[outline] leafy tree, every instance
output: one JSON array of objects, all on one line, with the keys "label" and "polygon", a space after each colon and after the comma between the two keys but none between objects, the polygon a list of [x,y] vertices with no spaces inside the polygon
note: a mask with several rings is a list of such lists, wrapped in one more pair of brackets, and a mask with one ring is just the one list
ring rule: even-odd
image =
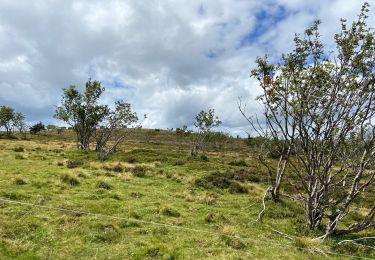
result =
[{"label": "leafy tree", "polygon": [[207,137],[212,129],[213,128],[218,126],[222,123],[216,115],[214,109],[209,109],[209,111],[207,112],[202,110],[195,118],[194,126],[196,127],[197,131],[197,132],[193,138],[193,143],[191,153],[192,157],[197,155],[199,151],[204,149],[204,146],[207,140]]},{"label": "leafy tree", "polygon": [[24,121],[25,117],[22,113],[18,112],[15,112],[13,108],[5,106],[0,106],[0,127],[4,127],[6,130],[6,135],[7,137],[11,137],[14,129],[18,129],[20,132],[24,132],[26,128],[25,122]]},{"label": "leafy tree", "polygon": [[20,132],[18,133],[23,134],[23,138],[26,139],[27,130],[27,126],[24,120],[25,120],[25,116],[21,113],[20,112],[16,112],[14,115],[13,124],[14,128],[15,128]]},{"label": "leafy tree", "polygon": [[14,109],[10,107],[4,106],[0,106],[0,126],[4,127],[6,131],[6,136],[9,137],[12,135],[12,131],[13,121],[15,114]]},{"label": "leafy tree", "polygon": [[30,133],[35,135],[36,134],[42,131],[45,131],[46,130],[45,126],[42,122],[38,122],[40,123],[37,123],[30,127]]},{"label": "leafy tree", "polygon": [[25,132],[26,128],[26,125],[24,121],[25,120],[25,116],[21,113],[19,112],[15,112],[13,118],[13,124],[14,128],[16,128],[20,133]]},{"label": "leafy tree", "polygon": [[109,108],[105,105],[98,104],[98,100],[104,91],[104,89],[99,81],[92,81],[89,79],[86,83],[84,93],[80,93],[75,86],[70,86],[69,88],[63,89],[63,94],[60,106],[57,107],[54,117],[61,120],[70,125],[77,135],[77,145],[79,149],[87,151],[89,150],[90,140],[99,125],[109,113]]},{"label": "leafy tree", "polygon": [[[295,48],[291,53],[283,55],[280,64],[271,64],[266,57],[256,59],[258,68],[252,71],[252,76],[258,79],[263,92],[259,99],[264,108],[265,125],[251,117],[246,117],[258,134],[275,145],[279,152],[278,164],[275,171],[261,155],[261,162],[268,167],[270,186],[268,190],[274,199],[280,197],[279,189],[287,169],[289,174],[293,174],[298,181],[294,186],[305,209],[306,222],[312,230],[317,230],[326,222],[325,232],[321,239],[333,234],[344,234],[356,232],[375,226],[375,205],[374,201],[358,221],[350,223],[347,215],[354,201],[366,196],[372,196],[371,192],[374,188],[375,174],[374,168],[375,154],[375,126],[373,122],[375,115],[375,32],[366,25],[369,4],[365,3],[356,21],[349,28],[345,20],[341,20],[341,31],[335,35],[336,52],[326,53],[318,31],[319,21],[305,31],[304,36],[296,35],[294,40]],[[240,110],[245,115],[244,107],[240,105]],[[292,152],[297,153],[292,158]]]},{"label": "leafy tree", "polygon": [[96,140],[96,149],[98,153],[98,157],[100,160],[104,160],[111,154],[115,152],[119,144],[124,141],[126,137],[126,133],[123,129],[133,126],[137,123],[138,119],[137,114],[131,110],[131,105],[122,101],[117,101],[116,106],[114,110],[110,110],[104,119],[102,124],[100,128],[97,133]]}]

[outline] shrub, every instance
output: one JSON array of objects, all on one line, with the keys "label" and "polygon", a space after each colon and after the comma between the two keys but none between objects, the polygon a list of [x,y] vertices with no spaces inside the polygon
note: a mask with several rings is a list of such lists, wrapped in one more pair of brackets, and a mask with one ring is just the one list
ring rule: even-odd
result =
[{"label": "shrub", "polygon": [[210,223],[212,223],[214,219],[214,214],[213,213],[209,213],[205,218],[205,222]]},{"label": "shrub", "polygon": [[225,241],[225,244],[233,248],[238,250],[241,249],[245,248],[247,246],[238,238],[236,238],[227,236],[223,236],[223,240]]},{"label": "shrub", "polygon": [[241,159],[241,160],[232,161],[228,163],[228,165],[235,166],[244,166],[244,167],[248,166],[245,160]]},{"label": "shrub", "polygon": [[185,161],[181,160],[177,160],[174,165],[176,166],[180,166],[185,164]]},{"label": "shrub", "polygon": [[271,150],[267,153],[267,157],[271,159],[279,159],[281,155],[281,153],[276,149],[269,149]]},{"label": "shrub", "polygon": [[229,191],[232,193],[248,193],[248,189],[242,185],[237,182],[232,182],[229,187]]},{"label": "shrub", "polygon": [[208,162],[209,160],[208,156],[205,154],[201,154],[200,159],[200,160],[204,162]]},{"label": "shrub", "polygon": [[255,181],[253,180],[259,181],[259,178],[246,171],[243,169],[239,169],[235,170],[230,170],[223,172],[213,172],[200,178],[195,180],[195,185],[206,188],[216,187],[221,189],[225,189],[229,188],[231,192],[240,193],[246,193],[247,189],[238,183],[239,182]]},{"label": "shrub", "polygon": [[36,134],[42,131],[45,131],[45,126],[42,122],[38,122],[40,123],[34,124],[34,125],[30,127],[30,133],[35,135]]},{"label": "shrub", "polygon": [[68,160],[66,163],[67,168],[76,168],[83,165],[84,161],[83,163],[83,160],[77,159],[75,160]]},{"label": "shrub", "polygon": [[109,197],[115,200],[121,200],[121,198],[118,194],[114,193],[116,194],[111,194]]},{"label": "shrub", "polygon": [[135,167],[131,170],[131,171],[134,176],[139,177],[144,177],[146,174],[146,169],[147,171],[146,167],[142,166],[137,166]]},{"label": "shrub", "polygon": [[123,172],[124,169],[123,166],[119,163],[113,166],[105,166],[102,168],[108,171],[119,172],[117,173]]},{"label": "shrub", "polygon": [[61,179],[63,182],[68,184],[72,186],[76,186],[79,185],[80,182],[79,181],[77,178],[69,174],[63,174],[61,177]]},{"label": "shrub", "polygon": [[118,172],[123,172],[124,169],[123,168],[121,164],[119,163],[117,164],[114,166],[113,165],[112,171],[116,172],[120,173]]},{"label": "shrub", "polygon": [[115,226],[111,224],[99,224],[96,228],[96,230],[93,241],[96,242],[105,242],[110,243],[116,241],[120,238],[121,234],[116,226]]},{"label": "shrub", "polygon": [[20,154],[16,154],[15,157],[15,159],[20,160],[22,160],[26,158],[24,156]]},{"label": "shrub", "polygon": [[163,255],[163,253],[161,249],[157,247],[151,247],[153,248],[148,248],[145,253],[145,256],[149,259],[160,259]]},{"label": "shrub", "polygon": [[257,176],[253,175],[249,175],[248,181],[249,180],[250,182],[259,183],[260,182],[260,178]]},{"label": "shrub", "polygon": [[24,185],[28,183],[24,180],[24,179],[20,177],[16,177],[14,181],[14,184],[19,185]]},{"label": "shrub", "polygon": [[81,178],[85,178],[84,179],[89,177],[86,173],[82,172],[79,172],[77,175],[77,177]]},{"label": "shrub", "polygon": [[96,184],[96,188],[99,188],[109,190],[112,188],[111,185],[110,185],[106,182],[102,180],[98,181]]},{"label": "shrub", "polygon": [[18,152],[23,152],[26,150],[22,147],[17,147],[13,149],[15,150],[13,151]]},{"label": "shrub", "polygon": [[64,166],[64,163],[60,161],[56,163],[58,164],[56,165],[60,166]]},{"label": "shrub", "polygon": [[165,208],[160,209],[159,213],[165,216],[176,217],[180,217],[181,214],[176,210],[172,208],[168,207],[163,207]]},{"label": "shrub", "polygon": [[131,192],[130,195],[132,198],[140,198],[144,195],[142,193],[138,192]]},{"label": "shrub", "polygon": [[136,158],[132,157],[129,157],[125,159],[126,162],[131,164],[135,164],[133,163],[137,162]]}]

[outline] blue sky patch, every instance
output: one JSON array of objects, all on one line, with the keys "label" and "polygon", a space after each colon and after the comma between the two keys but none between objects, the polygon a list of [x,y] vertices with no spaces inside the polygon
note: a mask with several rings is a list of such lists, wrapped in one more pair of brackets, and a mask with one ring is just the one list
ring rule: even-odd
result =
[{"label": "blue sky patch", "polygon": [[274,26],[281,21],[286,18],[289,14],[289,13],[286,8],[282,6],[278,6],[277,10],[278,11],[270,13],[266,7],[256,14],[256,24],[253,30],[248,34],[241,40],[240,47],[243,47],[247,45],[251,45],[253,43],[265,32],[271,27]]}]

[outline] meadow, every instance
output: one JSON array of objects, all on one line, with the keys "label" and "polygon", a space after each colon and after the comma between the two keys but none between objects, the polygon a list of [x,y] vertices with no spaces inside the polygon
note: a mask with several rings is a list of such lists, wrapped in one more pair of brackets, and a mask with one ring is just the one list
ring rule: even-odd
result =
[{"label": "meadow", "polygon": [[[242,138],[229,138],[219,147],[211,146],[206,153],[195,158],[189,156],[190,143],[186,140],[181,143],[176,139],[175,131],[139,129],[124,142],[116,153],[104,162],[98,160],[95,152],[77,151],[73,133],[67,130],[61,134],[50,132],[11,139],[0,139],[0,259],[303,259],[320,259],[325,258],[342,259],[356,257],[361,258],[375,258],[374,242],[369,240],[361,244],[347,243],[337,244],[341,240],[374,235],[374,229],[355,235],[329,238],[322,243],[312,239],[317,236],[304,226],[303,208],[292,199],[284,197],[281,203],[276,204],[268,200],[262,222],[256,221],[264,193],[268,186],[265,171],[257,159],[257,149],[246,145]],[[350,213],[354,219],[367,206],[366,201],[356,204],[356,211]]]}]

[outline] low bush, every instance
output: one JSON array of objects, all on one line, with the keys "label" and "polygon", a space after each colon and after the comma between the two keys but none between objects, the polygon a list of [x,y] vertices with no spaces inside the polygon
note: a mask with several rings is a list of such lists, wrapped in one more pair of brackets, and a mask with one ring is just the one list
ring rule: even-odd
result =
[{"label": "low bush", "polygon": [[102,180],[100,180],[96,183],[95,187],[98,188],[109,190],[112,188],[111,185],[106,182]]},{"label": "low bush", "polygon": [[82,166],[84,164],[83,160],[77,159],[75,160],[68,160],[66,163],[67,168],[76,168]]},{"label": "low bush", "polygon": [[214,219],[214,214],[213,213],[209,213],[205,218],[205,222],[208,223],[212,223]]},{"label": "low bush", "polygon": [[226,236],[224,236],[222,237],[226,245],[238,250],[242,249],[246,247],[246,244],[243,242],[238,238]]},{"label": "low bush", "polygon": [[21,154],[16,154],[15,157],[15,159],[20,160],[22,160],[27,159]]},{"label": "low bush", "polygon": [[185,161],[181,160],[176,160],[175,164],[173,165],[178,166],[180,166],[185,164]]},{"label": "low bush", "polygon": [[131,192],[130,195],[132,198],[139,198],[143,197],[143,194],[139,192]]},{"label": "low bush", "polygon": [[146,174],[147,168],[143,166],[137,166],[133,168],[132,167],[131,171],[134,176],[139,177],[144,177]]},{"label": "low bush", "polygon": [[16,177],[14,181],[14,184],[17,185],[23,185],[27,184],[26,180],[25,180],[21,177]]},{"label": "low bush", "polygon": [[64,166],[64,163],[60,161],[58,163],[57,161],[57,166]]},{"label": "low bush", "polygon": [[201,154],[200,159],[200,160],[204,162],[208,162],[209,160],[208,156],[205,154]]},{"label": "low bush", "polygon": [[234,193],[248,193],[248,189],[244,186],[240,184],[237,182],[232,182],[229,187],[229,192]]},{"label": "low bush", "polygon": [[116,241],[121,238],[121,234],[119,231],[117,227],[111,224],[99,224],[95,229],[95,233],[93,238],[92,241],[97,242],[102,242],[111,243]]},{"label": "low bush", "polygon": [[126,162],[132,164],[136,163],[137,161],[137,159],[133,157],[129,157],[125,159]]},{"label": "low bush", "polygon": [[159,213],[165,216],[176,217],[180,217],[181,214],[176,210],[172,208],[168,207],[163,207],[165,208],[160,209]]},{"label": "low bush", "polygon": [[108,171],[111,171],[119,173],[123,172],[124,170],[123,166],[119,163],[113,166],[105,166],[102,168]]},{"label": "low bush", "polygon": [[23,152],[26,150],[22,147],[17,147],[13,149],[15,150],[13,151],[18,152]]},{"label": "low bush", "polygon": [[206,188],[210,188],[215,187],[222,189],[229,189],[230,192],[239,193],[247,193],[247,188],[239,184],[238,182],[244,183],[249,181],[252,182],[255,180],[259,183],[259,178],[248,172],[243,169],[236,170],[228,170],[224,172],[217,171],[207,175],[195,180],[195,185]]},{"label": "low bush", "polygon": [[66,173],[61,176],[61,180],[65,183],[71,185],[71,186],[75,186],[79,185],[80,182],[79,181],[77,178],[71,175]]},{"label": "low bush", "polygon": [[248,166],[245,160],[241,159],[242,160],[237,160],[229,162],[228,165],[235,166],[241,166],[245,167]]}]

